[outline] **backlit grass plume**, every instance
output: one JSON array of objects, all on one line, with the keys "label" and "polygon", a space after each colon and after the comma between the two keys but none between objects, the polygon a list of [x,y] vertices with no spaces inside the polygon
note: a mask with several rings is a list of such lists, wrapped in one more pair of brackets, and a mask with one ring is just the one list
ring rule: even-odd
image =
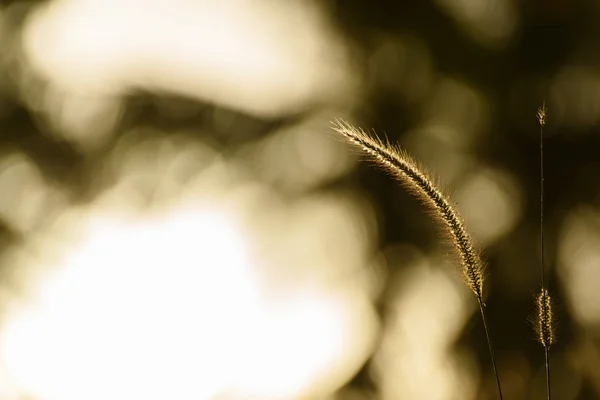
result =
[{"label": "backlit grass plume", "polygon": [[453,242],[461,261],[463,274],[467,285],[474,293],[479,301],[483,303],[483,267],[480,257],[476,251],[460,217],[441,190],[437,188],[432,179],[402,150],[367,134],[363,130],[356,128],[344,121],[336,120],[333,125],[333,129],[344,136],[349,142],[371,157],[377,164],[384,168],[432,208],[446,225],[450,232]]},{"label": "backlit grass plume", "polygon": [[368,156],[377,164],[382,167],[398,180],[409,190],[417,195],[424,203],[430,207],[446,226],[451,236],[455,248],[460,258],[464,278],[466,283],[476,296],[479,304],[500,397],[502,400],[502,393],[493,353],[493,348],[488,329],[483,298],[483,264],[479,255],[476,250],[460,216],[451,204],[446,195],[437,187],[432,178],[417,165],[406,152],[363,131],[342,120],[335,120],[332,127],[337,132],[344,136],[346,140]]}]

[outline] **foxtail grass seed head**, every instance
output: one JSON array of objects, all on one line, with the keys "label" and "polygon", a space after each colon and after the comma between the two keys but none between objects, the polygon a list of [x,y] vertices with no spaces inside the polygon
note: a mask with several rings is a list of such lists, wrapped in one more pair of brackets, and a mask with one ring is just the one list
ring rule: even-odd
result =
[{"label": "foxtail grass seed head", "polygon": [[390,144],[387,140],[383,141],[376,137],[371,136],[361,129],[357,128],[342,120],[337,120],[333,122],[332,128],[358,149],[369,156],[375,163],[382,167],[401,182],[405,187],[416,195],[426,204],[431,207],[446,225],[451,235],[453,244],[461,260],[463,274],[467,285],[474,293],[481,304],[483,304],[483,264],[459,215],[449,201],[446,195],[439,190],[432,179],[414,162],[406,152]]},{"label": "foxtail grass seed head", "polygon": [[547,289],[542,289],[537,297],[537,301],[536,302],[538,314],[536,325],[536,331],[539,342],[546,348],[550,348],[555,342],[554,323],[554,315],[552,309],[552,299]]},{"label": "foxtail grass seed head", "polygon": [[546,118],[547,108],[545,102],[544,102],[540,108],[538,110],[536,115],[538,119],[538,121],[541,127],[543,127],[544,126],[546,122]]}]

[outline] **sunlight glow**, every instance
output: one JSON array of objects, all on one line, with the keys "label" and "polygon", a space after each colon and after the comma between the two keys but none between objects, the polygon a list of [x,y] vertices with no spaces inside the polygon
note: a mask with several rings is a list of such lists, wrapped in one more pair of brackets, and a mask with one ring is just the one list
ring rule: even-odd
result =
[{"label": "sunlight glow", "polygon": [[24,47],[32,68],[54,84],[70,92],[89,95],[118,94],[139,88],[175,93],[260,115],[273,115],[304,107],[311,102],[346,98],[355,86],[343,42],[335,34],[320,9],[309,2],[297,1],[275,2],[264,0],[240,1],[236,0],[218,1],[153,0],[141,2],[137,0],[102,1],[94,0],[57,0],[39,7],[28,20],[24,32]]},{"label": "sunlight glow", "polygon": [[[22,273],[27,282],[24,299],[10,299],[0,330],[0,393],[16,393],[40,400],[161,399],[263,399],[272,400],[322,398],[331,394],[355,374],[375,346],[377,321],[357,272],[366,248],[358,245],[365,230],[356,217],[357,207],[342,203],[342,197],[314,198],[300,206],[287,207],[265,200],[270,197],[257,185],[245,195],[240,182],[226,190],[235,172],[216,161],[198,169],[211,158],[189,144],[185,148],[204,160],[185,164],[181,157],[187,153],[172,141],[170,147],[151,142],[123,154],[119,169],[121,181],[90,206],[70,210],[51,228],[38,234],[43,246],[25,257],[32,267],[15,262]],[[176,193],[174,179],[184,170],[198,168],[197,176],[185,182],[185,194],[163,200],[141,212],[132,193],[152,172],[158,193]],[[344,235],[325,234],[326,242],[313,230],[318,221],[334,231],[342,229]],[[257,252],[256,240],[263,235],[267,248]],[[250,201],[258,196],[265,199],[264,204]],[[294,261],[295,252],[305,256]],[[290,219],[299,225],[290,229]]]},{"label": "sunlight glow", "polygon": [[[2,358],[17,381],[42,399],[54,400],[124,398],[209,398],[223,385],[229,363],[222,353],[236,352],[234,335],[257,313],[257,300],[252,278],[248,271],[244,245],[235,226],[222,214],[206,212],[194,213],[186,212],[169,219],[138,223],[123,223],[102,218],[91,223],[89,236],[82,247],[65,260],[65,266],[43,285],[38,298],[23,311],[15,313],[2,337]],[[235,314],[236,319],[219,317]],[[147,383],[148,378],[156,379],[151,385]]]}]

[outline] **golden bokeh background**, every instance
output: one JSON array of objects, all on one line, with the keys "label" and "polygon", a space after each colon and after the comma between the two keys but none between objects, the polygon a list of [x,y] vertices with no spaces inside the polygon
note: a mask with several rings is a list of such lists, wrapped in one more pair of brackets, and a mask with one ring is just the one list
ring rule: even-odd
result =
[{"label": "golden bokeh background", "polygon": [[403,188],[358,156],[330,129],[330,120],[344,118],[396,141],[436,175],[453,196],[487,261],[486,300],[505,399],[545,399],[543,352],[531,328],[534,295],[539,289],[539,131],[535,114],[544,99],[548,107],[546,134],[546,259],[551,292],[557,300],[558,342],[552,351],[553,399],[600,399],[600,61],[600,1],[530,0],[317,1],[313,0],[52,0],[3,2],[0,8],[0,391],[0,400],[188,399],[193,400],[438,400],[497,399],[495,384],[476,300],[462,281],[452,253],[435,222]]}]

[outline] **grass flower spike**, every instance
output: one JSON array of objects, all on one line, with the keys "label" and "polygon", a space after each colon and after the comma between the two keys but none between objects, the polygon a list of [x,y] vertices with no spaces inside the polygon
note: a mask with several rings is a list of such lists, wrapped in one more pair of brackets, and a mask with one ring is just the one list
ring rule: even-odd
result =
[{"label": "grass flower spike", "polygon": [[454,246],[460,258],[464,278],[467,285],[473,292],[478,300],[500,398],[502,400],[502,392],[494,358],[493,348],[487,323],[483,298],[483,264],[458,213],[451,204],[446,195],[437,187],[433,181],[406,152],[390,144],[368,134],[361,129],[357,128],[342,120],[335,120],[332,128],[344,137],[348,142],[367,155],[377,164],[385,169],[408,189],[420,198],[448,228]]},{"label": "grass flower spike", "polygon": [[436,186],[431,178],[403,151],[389,144],[369,135],[362,130],[354,127],[344,121],[338,120],[334,122],[333,129],[344,136],[349,142],[368,155],[379,165],[384,168],[427,204],[445,224],[448,228],[461,261],[463,274],[467,285],[474,293],[479,301],[483,302],[483,266],[480,258],[476,251],[460,217],[445,196]]},{"label": "grass flower spike", "polygon": [[536,325],[536,330],[539,342],[548,350],[555,342],[554,325],[553,321],[552,299],[547,289],[542,289],[537,297],[536,303],[537,307],[538,317]]}]

